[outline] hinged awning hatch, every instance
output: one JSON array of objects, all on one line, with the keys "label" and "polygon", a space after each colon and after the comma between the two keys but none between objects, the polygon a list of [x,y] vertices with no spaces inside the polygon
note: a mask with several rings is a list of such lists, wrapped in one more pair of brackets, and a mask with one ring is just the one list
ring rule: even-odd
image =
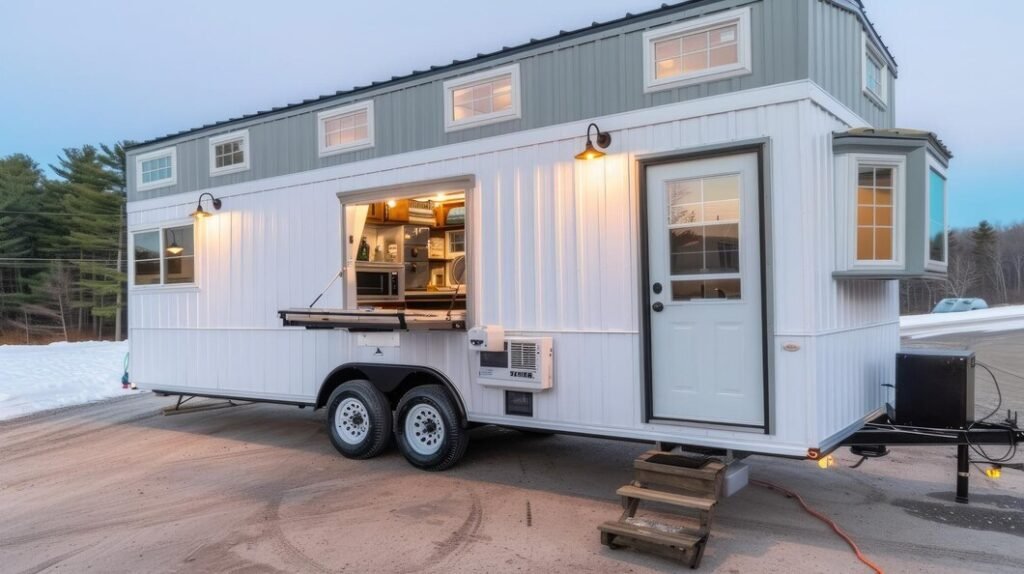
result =
[{"label": "hinged awning hatch", "polygon": [[418,330],[465,330],[465,310],[441,311],[416,310],[372,309],[332,309],[294,308],[278,311],[284,326],[297,326],[312,329],[344,329],[355,332],[370,332]]}]

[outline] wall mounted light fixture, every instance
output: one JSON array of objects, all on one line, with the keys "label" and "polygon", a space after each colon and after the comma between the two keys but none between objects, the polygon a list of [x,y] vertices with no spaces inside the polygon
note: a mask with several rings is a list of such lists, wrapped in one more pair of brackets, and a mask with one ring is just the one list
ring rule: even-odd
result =
[{"label": "wall mounted light fixture", "polygon": [[610,145],[611,141],[611,137],[610,133],[601,131],[595,123],[591,123],[587,129],[587,140],[585,148],[582,152],[576,155],[574,159],[581,160],[589,160],[603,157],[605,153],[594,147],[590,135],[592,127],[596,132],[596,139],[597,147],[604,149]]},{"label": "wall mounted light fixture", "polygon": [[198,219],[207,217],[212,214],[204,210],[202,206],[202,201],[205,196],[209,196],[214,210],[218,210],[221,209],[222,203],[221,199],[214,197],[210,192],[204,192],[199,198],[196,210],[191,213],[191,216]]}]

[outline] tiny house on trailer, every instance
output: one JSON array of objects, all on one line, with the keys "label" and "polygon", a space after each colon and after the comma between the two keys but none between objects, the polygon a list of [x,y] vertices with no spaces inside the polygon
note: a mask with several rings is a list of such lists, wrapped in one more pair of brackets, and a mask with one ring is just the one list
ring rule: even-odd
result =
[{"label": "tiny house on trailer", "polygon": [[413,465],[446,469],[465,452],[467,427],[480,424],[808,458],[833,448],[891,403],[899,338],[897,278],[944,275],[947,260],[946,173],[950,153],[933,134],[894,127],[895,62],[856,0],[692,0],[330,95],[142,142],[128,149],[130,266],[130,345],[138,387],[169,394],[235,398],[325,408],[331,441],[347,457],[370,458],[394,440]]}]

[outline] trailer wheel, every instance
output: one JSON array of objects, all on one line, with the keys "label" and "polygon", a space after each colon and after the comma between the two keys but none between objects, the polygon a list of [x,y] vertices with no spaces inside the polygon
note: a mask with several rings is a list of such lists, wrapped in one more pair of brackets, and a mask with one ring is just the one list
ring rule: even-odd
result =
[{"label": "trailer wheel", "polygon": [[413,465],[422,469],[436,471],[448,469],[459,461],[464,454],[468,444],[468,434],[462,426],[458,412],[446,391],[440,385],[427,385],[413,388],[406,393],[399,402],[396,412],[395,436],[399,448],[407,460]]},{"label": "trailer wheel", "polygon": [[343,384],[334,391],[328,401],[327,427],[332,444],[345,457],[355,459],[367,459],[380,454],[390,442],[392,429],[392,412],[387,398],[371,382],[364,380],[353,380]]}]

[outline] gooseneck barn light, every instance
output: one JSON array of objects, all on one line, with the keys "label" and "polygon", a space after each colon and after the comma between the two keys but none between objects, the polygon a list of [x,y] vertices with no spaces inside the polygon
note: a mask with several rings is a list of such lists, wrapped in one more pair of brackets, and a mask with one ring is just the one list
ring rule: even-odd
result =
[{"label": "gooseneck barn light", "polygon": [[610,133],[601,131],[595,123],[591,123],[587,129],[587,140],[585,148],[582,152],[576,155],[574,159],[581,160],[589,160],[603,157],[605,153],[595,148],[592,142],[590,134],[592,127],[596,132],[596,139],[597,147],[604,149],[610,145],[611,141],[611,137]]},{"label": "gooseneck barn light", "polygon": [[191,213],[191,217],[199,219],[207,217],[212,214],[204,210],[202,206],[202,201],[205,196],[209,196],[214,210],[217,210],[221,209],[222,203],[221,199],[214,197],[210,192],[204,192],[199,198],[196,210]]}]

